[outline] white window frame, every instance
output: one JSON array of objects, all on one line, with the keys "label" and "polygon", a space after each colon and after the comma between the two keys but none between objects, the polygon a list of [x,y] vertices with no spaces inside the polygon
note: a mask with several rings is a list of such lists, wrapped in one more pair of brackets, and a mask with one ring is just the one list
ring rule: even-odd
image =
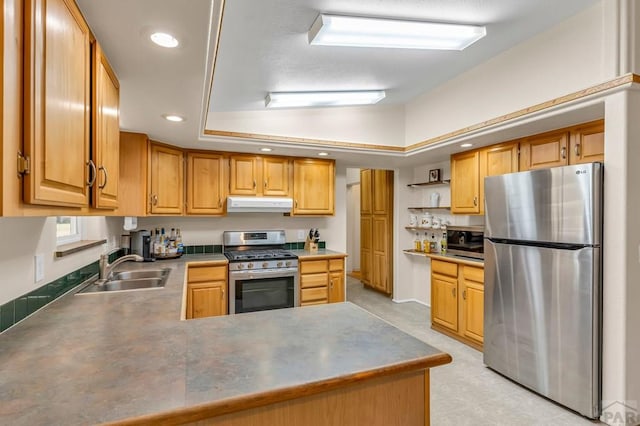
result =
[{"label": "white window frame", "polygon": [[[73,216],[59,216],[58,218],[63,217],[69,217],[70,219],[71,227],[73,232],[71,234],[59,236],[56,229],[56,246],[77,242],[82,239],[82,222],[79,217]],[[56,219],[56,226],[57,228],[57,217]]]}]

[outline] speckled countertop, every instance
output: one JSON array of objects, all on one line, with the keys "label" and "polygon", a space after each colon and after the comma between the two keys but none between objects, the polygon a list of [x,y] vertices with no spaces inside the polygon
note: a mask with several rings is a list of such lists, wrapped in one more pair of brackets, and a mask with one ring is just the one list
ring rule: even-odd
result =
[{"label": "speckled countertop", "polygon": [[289,250],[301,259],[317,258],[341,256],[345,257],[348,256],[344,253],[338,252],[332,250],[326,249],[320,249],[312,252],[308,250]]},{"label": "speckled countertop", "polygon": [[395,365],[410,364],[416,369],[440,365],[451,361],[448,355],[408,335],[350,303],[344,303],[180,321],[185,262],[227,260],[222,255],[202,255],[148,264],[126,262],[121,269],[169,267],[172,271],[164,289],[104,294],[66,295],[0,335],[0,424],[23,425],[66,424],[93,424],[157,413],[178,412],[197,405],[210,408],[231,399],[335,379],[355,373],[378,371]]}]

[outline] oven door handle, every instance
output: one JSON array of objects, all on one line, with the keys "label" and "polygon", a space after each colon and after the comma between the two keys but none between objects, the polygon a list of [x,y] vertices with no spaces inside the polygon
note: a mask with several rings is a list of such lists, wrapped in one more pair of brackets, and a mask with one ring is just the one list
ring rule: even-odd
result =
[{"label": "oven door handle", "polygon": [[240,271],[238,270],[229,272],[230,277],[237,278],[253,277],[258,278],[278,277],[297,276],[298,268],[280,268],[278,269],[250,270],[246,270]]}]

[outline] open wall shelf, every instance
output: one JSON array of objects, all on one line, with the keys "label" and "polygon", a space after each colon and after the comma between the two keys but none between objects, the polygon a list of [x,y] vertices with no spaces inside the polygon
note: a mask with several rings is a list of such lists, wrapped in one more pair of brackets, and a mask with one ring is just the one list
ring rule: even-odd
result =
[{"label": "open wall shelf", "polygon": [[450,184],[450,180],[440,180],[442,181],[424,182],[423,182],[407,184],[407,186],[412,188],[425,186],[442,185],[448,185]]}]

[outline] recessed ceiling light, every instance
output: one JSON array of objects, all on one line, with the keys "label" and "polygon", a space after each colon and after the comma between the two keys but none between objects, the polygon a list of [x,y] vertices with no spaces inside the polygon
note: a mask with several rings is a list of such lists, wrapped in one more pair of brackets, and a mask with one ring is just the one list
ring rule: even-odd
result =
[{"label": "recessed ceiling light", "polygon": [[265,152],[271,152],[272,150],[272,148],[262,147],[264,148],[260,148],[260,151]]},{"label": "recessed ceiling light", "polygon": [[308,33],[309,44],[355,47],[408,48],[415,49],[462,50],[486,35],[486,28],[482,26],[428,22],[422,21],[388,19],[320,14],[316,19]]},{"label": "recessed ceiling light", "polygon": [[285,108],[298,107],[321,106],[367,105],[376,103],[385,98],[385,90],[374,90],[372,91],[350,91],[304,92],[270,92],[265,99],[265,106],[268,108]]},{"label": "recessed ceiling light", "polygon": [[181,122],[185,121],[185,118],[181,116],[177,115],[170,114],[166,114],[162,117],[169,121],[174,122]]},{"label": "recessed ceiling light", "polygon": [[161,32],[156,32],[150,35],[150,39],[156,44],[162,47],[170,48],[174,48],[179,45],[179,41],[175,37],[170,34]]},{"label": "recessed ceiling light", "polygon": [[330,154],[327,152],[319,152],[318,155],[321,156],[327,156]]},{"label": "recessed ceiling light", "polygon": [[474,145],[471,143],[464,143],[460,145],[460,147],[465,148],[471,147]]}]

